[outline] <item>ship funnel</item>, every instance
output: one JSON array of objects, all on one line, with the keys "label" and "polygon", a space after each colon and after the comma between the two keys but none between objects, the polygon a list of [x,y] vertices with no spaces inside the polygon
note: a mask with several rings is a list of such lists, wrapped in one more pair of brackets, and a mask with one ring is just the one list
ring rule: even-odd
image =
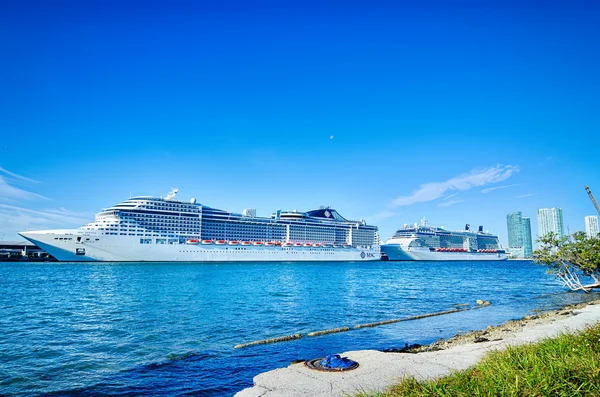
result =
[{"label": "ship funnel", "polygon": [[482,233],[483,233],[483,227],[481,224],[478,229],[479,232]]},{"label": "ship funnel", "polygon": [[465,230],[468,231],[470,230],[470,225],[468,224],[465,225]]}]

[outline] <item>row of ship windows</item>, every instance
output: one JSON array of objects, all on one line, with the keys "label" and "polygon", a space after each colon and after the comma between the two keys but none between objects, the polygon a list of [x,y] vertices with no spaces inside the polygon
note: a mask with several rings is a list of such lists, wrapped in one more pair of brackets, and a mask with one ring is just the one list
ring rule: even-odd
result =
[{"label": "row of ship windows", "polygon": [[[146,231],[149,229],[157,229],[149,225],[145,227],[141,226],[136,228],[137,227],[125,228],[126,227],[118,228],[93,228],[87,227],[86,230],[90,230],[111,231]],[[187,231],[192,230],[199,231],[200,227],[181,228],[169,227],[164,227],[157,230]]]},{"label": "row of ship windows", "polygon": [[[119,224],[126,223],[130,220],[136,220],[140,221],[144,220],[155,221],[157,225],[167,224],[172,223],[189,225],[190,224],[200,224],[201,220],[182,219],[178,216],[162,215],[134,214],[127,215],[121,214],[121,221],[118,222]],[[332,228],[318,225],[289,225],[291,231],[299,231],[304,232],[307,228],[314,229],[320,229],[321,232],[326,232],[331,233],[335,231],[345,233],[348,227],[339,228],[332,230]],[[224,222],[205,222],[205,227],[236,228],[264,228],[265,225],[261,224],[242,225],[228,224]],[[283,225],[272,225],[271,227],[283,230],[287,227]],[[111,221],[101,221],[107,223]],[[369,233],[371,231],[363,231]],[[101,226],[97,224],[94,226]]]},{"label": "row of ship windows", "polygon": [[[352,225],[344,224],[324,224],[316,222],[306,221],[295,221],[289,220],[284,224],[273,224],[271,220],[258,220],[252,221],[236,219],[225,219],[225,216],[221,219],[209,217],[204,214],[203,219],[204,223],[223,224],[234,224],[239,223],[244,224],[248,224],[262,228],[267,227],[286,227],[288,226],[292,228],[302,229],[307,228],[319,228],[330,231],[339,230],[345,231],[352,227]],[[368,230],[371,231],[376,227],[369,227]]]},{"label": "row of ship windows", "polygon": [[121,222],[117,225],[135,225],[140,224],[149,225],[164,226],[162,225],[177,226],[181,227],[186,226],[200,226],[202,222],[196,221],[189,221],[165,222],[160,222],[156,220],[138,220],[134,221]]},{"label": "row of ship windows", "polygon": [[151,233],[125,233],[107,232],[102,232],[101,235],[120,235],[127,236],[125,235],[134,236],[160,236],[163,234]]},{"label": "row of ship windows", "polygon": [[[249,239],[283,239],[285,234],[270,234],[270,237],[265,233],[252,233],[248,234],[243,234],[243,237]],[[148,230],[131,230],[108,229],[102,234],[116,235],[119,230],[121,235],[143,235],[144,232],[153,232]],[[318,240],[329,241],[331,236],[315,234],[308,234],[310,235],[291,236],[291,240]],[[373,242],[373,237],[368,237],[364,238],[352,238],[353,243],[368,245]],[[221,238],[222,234],[212,234],[207,232],[201,234],[207,238]],[[170,228],[166,228],[162,230],[162,232],[175,230]],[[345,241],[345,238],[340,236],[338,240]],[[136,233],[122,233],[124,232],[138,232]],[[99,230],[105,231],[101,227]],[[149,235],[151,234],[144,234]]]},{"label": "row of ship windows", "polygon": [[[139,230],[145,230],[149,228],[154,228],[154,225],[141,225],[139,226],[134,226],[126,227],[128,226],[114,227],[101,227],[97,228],[93,227],[87,227],[86,230],[102,230],[117,231],[122,230],[120,231]],[[183,230],[181,231],[190,230],[200,230],[200,226],[194,226],[185,228],[179,227],[173,227],[167,226],[169,227],[161,227],[160,230]]]},{"label": "row of ship windows", "polygon": [[[169,244],[167,245],[180,244],[185,243],[185,240],[173,239],[163,239],[157,238],[155,240],[155,244]],[[313,251],[316,252],[334,252],[335,250],[331,248],[322,248],[303,248],[303,252]],[[140,244],[152,244],[154,239],[145,238],[140,238]],[[223,247],[227,250],[248,250],[248,248],[244,247]],[[291,247],[279,247],[279,250],[288,251],[295,251],[295,248]],[[197,251],[185,251],[188,252],[199,252]],[[256,251],[253,248],[252,252]]]},{"label": "row of ship windows", "polygon": [[[167,222],[170,220],[175,220],[181,222],[181,215],[175,215],[163,214],[157,215],[138,213],[140,214],[135,214],[120,212],[119,215],[124,219],[130,219],[149,218],[160,219],[161,222]],[[319,227],[324,229],[331,230],[333,226],[334,229],[348,229],[351,225],[330,225],[326,226],[317,224],[311,225],[299,225],[289,224],[293,228]],[[265,226],[264,222],[257,221],[259,222],[253,222],[254,225],[261,227]],[[175,208],[172,204],[159,204],[168,208]],[[147,209],[163,209],[151,204]],[[227,213],[219,214],[215,213],[214,215],[231,216]],[[116,211],[105,215],[117,215]],[[232,219],[228,222],[236,222],[238,219]],[[373,227],[368,227],[369,230],[376,229]],[[196,207],[189,207],[188,209],[195,208]],[[219,223],[225,223],[224,220]],[[176,208],[181,208],[179,205]]]},{"label": "row of ship windows", "polygon": [[241,223],[225,222],[217,222],[204,220],[203,224],[206,227],[235,228],[235,227],[258,228],[262,229],[267,228],[279,229],[284,230],[289,226],[290,230],[297,231],[313,230],[316,229],[321,231],[330,233],[339,232],[345,233],[348,229],[348,227],[338,228],[333,229],[330,227],[319,225],[280,225],[249,223],[245,222]]},{"label": "row of ship windows", "polygon": [[[312,238],[318,239],[319,238],[333,237],[333,234],[328,230],[313,231],[301,230],[293,230],[297,228],[292,228],[291,235],[295,237]],[[211,226],[205,226],[205,230],[212,232],[226,231],[233,232],[251,232],[260,233],[260,235],[264,235],[265,233],[264,229],[258,228],[250,229],[246,227],[230,227],[230,228]],[[104,225],[95,224],[90,226],[96,226],[98,230],[119,231],[132,231],[141,229],[143,228],[132,225],[121,225],[120,227],[115,225],[106,225],[107,227],[99,227]],[[201,225],[189,222],[186,222],[186,228],[182,229],[181,225],[166,225],[166,227],[161,227],[161,230],[170,230],[174,231],[181,230],[199,230]],[[355,233],[353,237],[358,240],[370,241],[373,237],[372,233]],[[143,226],[163,226],[164,224],[151,222],[143,224]],[[344,239],[346,233],[335,233]],[[284,234],[283,229],[278,233],[282,235]],[[277,231],[271,231],[271,234],[277,234]],[[92,230],[89,226],[86,230]]]},{"label": "row of ship windows", "polygon": [[[291,250],[283,250],[288,254],[293,254],[295,255],[299,253],[306,254],[306,253],[311,254],[334,254],[333,249],[329,250],[322,250],[318,251],[314,250],[307,251]],[[262,254],[267,253],[276,254],[280,253],[280,250],[263,250],[259,251],[255,250],[250,250],[245,253],[254,254]],[[181,250],[178,252],[185,253],[198,253],[202,252],[204,253],[207,251],[189,250]],[[224,253],[224,250],[218,250],[210,253]],[[231,251],[238,250],[238,248],[231,248]],[[247,250],[244,248],[239,248],[239,250]],[[225,250],[230,250],[227,246]]]},{"label": "row of ship windows", "polygon": [[130,201],[128,200],[123,203],[132,203],[137,204],[146,208],[175,208],[194,209],[198,209],[198,206],[192,206],[188,204],[179,203],[173,202],[163,202],[141,201]]},{"label": "row of ship windows", "polygon": [[162,221],[169,221],[186,220],[190,219],[195,220],[199,219],[199,217],[189,217],[191,216],[182,217],[178,215],[161,215],[143,214],[131,213],[127,214],[122,212],[119,216],[120,219],[134,219],[145,218],[158,219]]}]

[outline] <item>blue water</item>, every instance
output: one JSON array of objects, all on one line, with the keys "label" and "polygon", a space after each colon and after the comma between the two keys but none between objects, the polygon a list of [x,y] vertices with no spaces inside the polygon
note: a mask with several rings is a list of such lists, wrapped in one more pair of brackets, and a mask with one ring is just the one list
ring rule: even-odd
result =
[{"label": "blue water", "polygon": [[[426,343],[464,331],[481,328],[524,316],[534,309],[550,309],[592,298],[588,295],[567,292],[540,266],[525,261],[419,263],[418,262],[231,264],[117,264],[0,263],[0,395],[184,395],[213,396],[230,395],[252,384],[252,378],[260,372],[286,366],[293,360],[307,359],[350,350],[400,347],[407,343]],[[474,303],[476,299],[490,300],[493,306],[471,311],[324,336],[234,350],[233,345],[254,340],[396,318],[450,309],[456,304]]]}]

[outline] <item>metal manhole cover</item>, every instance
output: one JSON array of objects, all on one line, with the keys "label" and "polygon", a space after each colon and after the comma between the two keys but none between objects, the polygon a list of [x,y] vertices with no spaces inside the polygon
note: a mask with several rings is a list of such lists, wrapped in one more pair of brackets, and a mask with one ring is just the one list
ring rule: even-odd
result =
[{"label": "metal manhole cover", "polygon": [[316,370],[327,372],[340,372],[347,371],[355,369],[359,367],[359,362],[353,362],[350,366],[343,368],[332,368],[321,366],[321,362],[325,358],[318,358],[316,359],[308,360],[304,362],[307,367],[311,369]]}]

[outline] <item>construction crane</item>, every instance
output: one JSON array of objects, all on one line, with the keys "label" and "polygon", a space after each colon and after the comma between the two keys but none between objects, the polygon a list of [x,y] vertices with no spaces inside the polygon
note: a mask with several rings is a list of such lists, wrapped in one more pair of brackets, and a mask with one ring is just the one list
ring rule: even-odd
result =
[{"label": "construction crane", "polygon": [[597,211],[600,216],[600,208],[598,204],[592,194],[592,193],[587,185],[586,184],[585,189],[589,196]]}]

